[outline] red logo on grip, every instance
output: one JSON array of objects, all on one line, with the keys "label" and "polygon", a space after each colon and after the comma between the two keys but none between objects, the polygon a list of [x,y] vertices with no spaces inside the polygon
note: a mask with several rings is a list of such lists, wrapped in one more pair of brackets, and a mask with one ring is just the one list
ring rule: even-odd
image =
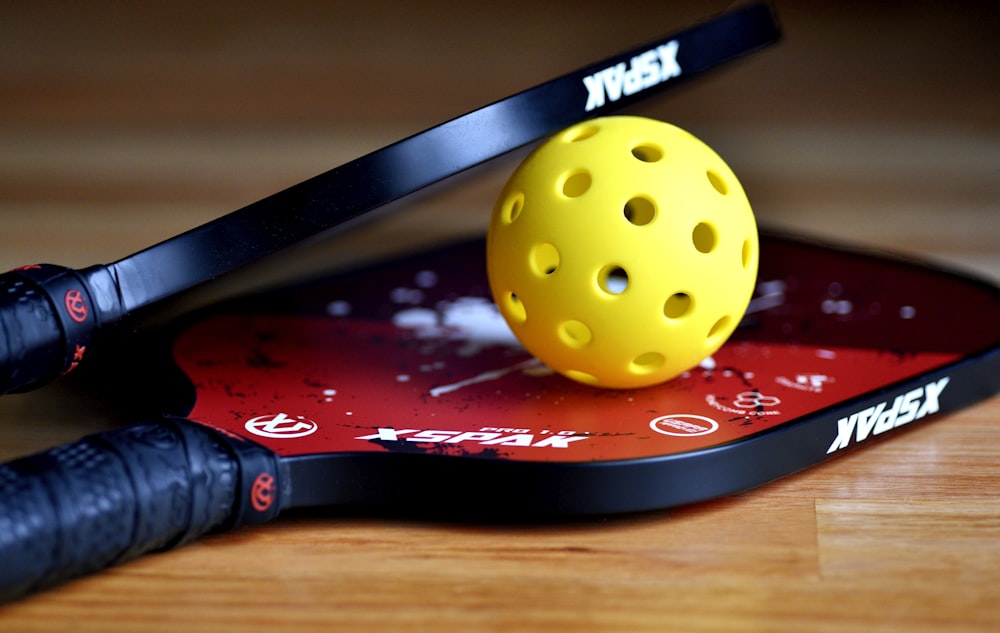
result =
[{"label": "red logo on grip", "polygon": [[79,289],[72,289],[67,291],[64,297],[64,303],[68,314],[71,319],[77,323],[81,323],[85,321],[88,315],[88,310],[85,299]]},{"label": "red logo on grip", "polygon": [[269,473],[263,472],[256,477],[252,484],[250,494],[250,499],[253,509],[259,512],[265,512],[270,508],[274,501],[275,481],[274,477]]},{"label": "red logo on grip", "polygon": [[86,351],[86,346],[82,346],[76,343],[72,360],[68,367],[64,370],[63,375],[67,374],[76,368],[84,358]]}]

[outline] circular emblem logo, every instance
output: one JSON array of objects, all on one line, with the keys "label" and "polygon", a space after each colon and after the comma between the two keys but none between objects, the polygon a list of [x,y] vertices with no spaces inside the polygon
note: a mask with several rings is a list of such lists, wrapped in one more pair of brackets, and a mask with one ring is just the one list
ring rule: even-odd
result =
[{"label": "circular emblem logo", "polygon": [[273,476],[266,472],[262,472],[256,477],[251,486],[250,497],[252,507],[259,512],[266,512],[274,502],[275,480]]},{"label": "circular emblem logo", "polygon": [[68,314],[73,321],[77,323],[81,323],[85,321],[88,315],[88,309],[86,304],[86,300],[80,290],[76,289],[71,289],[66,292],[64,296],[64,303]]},{"label": "circular emblem logo", "polygon": [[711,434],[719,428],[718,423],[711,418],[690,414],[664,415],[650,420],[650,428],[658,433],[670,436],[681,437],[693,437]]},{"label": "circular emblem logo", "polygon": [[279,413],[250,418],[245,424],[245,429],[253,434],[264,437],[280,439],[298,438],[312,434],[319,428],[317,423],[303,416],[290,416],[284,413]]}]

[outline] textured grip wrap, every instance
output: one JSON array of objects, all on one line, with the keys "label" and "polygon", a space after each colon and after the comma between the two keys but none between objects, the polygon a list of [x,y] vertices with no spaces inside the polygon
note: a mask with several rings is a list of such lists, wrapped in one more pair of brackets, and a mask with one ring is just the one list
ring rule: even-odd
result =
[{"label": "textured grip wrap", "polygon": [[265,521],[275,516],[280,509],[288,477],[280,477],[278,457],[268,449],[185,420],[172,419],[95,434],[71,444],[0,465],[0,600],[6,601],[150,552],[176,546],[210,531]]},{"label": "textured grip wrap", "polygon": [[[92,349],[101,326],[120,317],[120,303],[107,271],[100,266],[80,271],[55,265],[44,264],[27,266],[0,275],[0,393],[26,390],[42,385],[75,368]],[[91,282],[96,278],[100,293],[95,293]]]}]

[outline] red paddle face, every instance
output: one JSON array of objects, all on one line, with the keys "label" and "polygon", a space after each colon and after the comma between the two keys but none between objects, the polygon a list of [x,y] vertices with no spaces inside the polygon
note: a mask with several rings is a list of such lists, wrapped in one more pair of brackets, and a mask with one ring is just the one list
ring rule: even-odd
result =
[{"label": "red paddle face", "polygon": [[717,353],[710,362],[664,385],[637,390],[599,390],[577,384],[552,373],[515,346],[467,339],[452,340],[444,331],[430,334],[384,322],[280,316],[220,316],[206,321],[187,333],[176,349],[184,368],[198,386],[198,402],[190,417],[251,438],[283,455],[386,450],[381,440],[405,440],[426,451],[508,459],[554,461],[614,460],[672,454],[720,444],[759,432],[956,359],[958,355],[933,352],[903,356],[876,350],[733,341]]},{"label": "red paddle face", "polygon": [[[480,243],[470,244],[254,302],[256,311],[222,313],[206,318],[180,335],[174,347],[175,360],[196,386],[197,399],[189,418],[254,440],[285,456],[330,453],[406,451],[525,461],[586,462],[665,456],[724,444],[773,429],[892,384],[949,364],[993,341],[987,326],[943,329],[941,318],[956,319],[946,307],[948,291],[967,308],[997,314],[995,294],[937,273],[774,238],[764,238],[761,283],[744,324],[721,350],[697,368],[666,384],[638,390],[605,390],[582,386],[553,373],[522,350],[488,298]],[[824,440],[832,453],[938,411],[937,401],[949,382],[940,378],[915,388],[906,397],[843,412],[844,422]]]}]

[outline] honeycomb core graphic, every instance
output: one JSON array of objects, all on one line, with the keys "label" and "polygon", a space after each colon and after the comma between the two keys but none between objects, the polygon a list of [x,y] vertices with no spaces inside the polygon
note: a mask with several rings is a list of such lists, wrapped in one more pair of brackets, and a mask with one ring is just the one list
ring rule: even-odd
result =
[{"label": "honeycomb core graphic", "polygon": [[557,372],[582,383],[609,388],[636,388],[666,381],[697,365],[726,341],[740,321],[752,294],[758,266],[758,242],[755,218],[742,186],[729,167],[712,149],[686,131],[666,123],[642,117],[618,116],[592,120],[566,129],[534,150],[511,175],[494,206],[487,241],[487,268],[492,293],[502,315],[525,348]]}]

